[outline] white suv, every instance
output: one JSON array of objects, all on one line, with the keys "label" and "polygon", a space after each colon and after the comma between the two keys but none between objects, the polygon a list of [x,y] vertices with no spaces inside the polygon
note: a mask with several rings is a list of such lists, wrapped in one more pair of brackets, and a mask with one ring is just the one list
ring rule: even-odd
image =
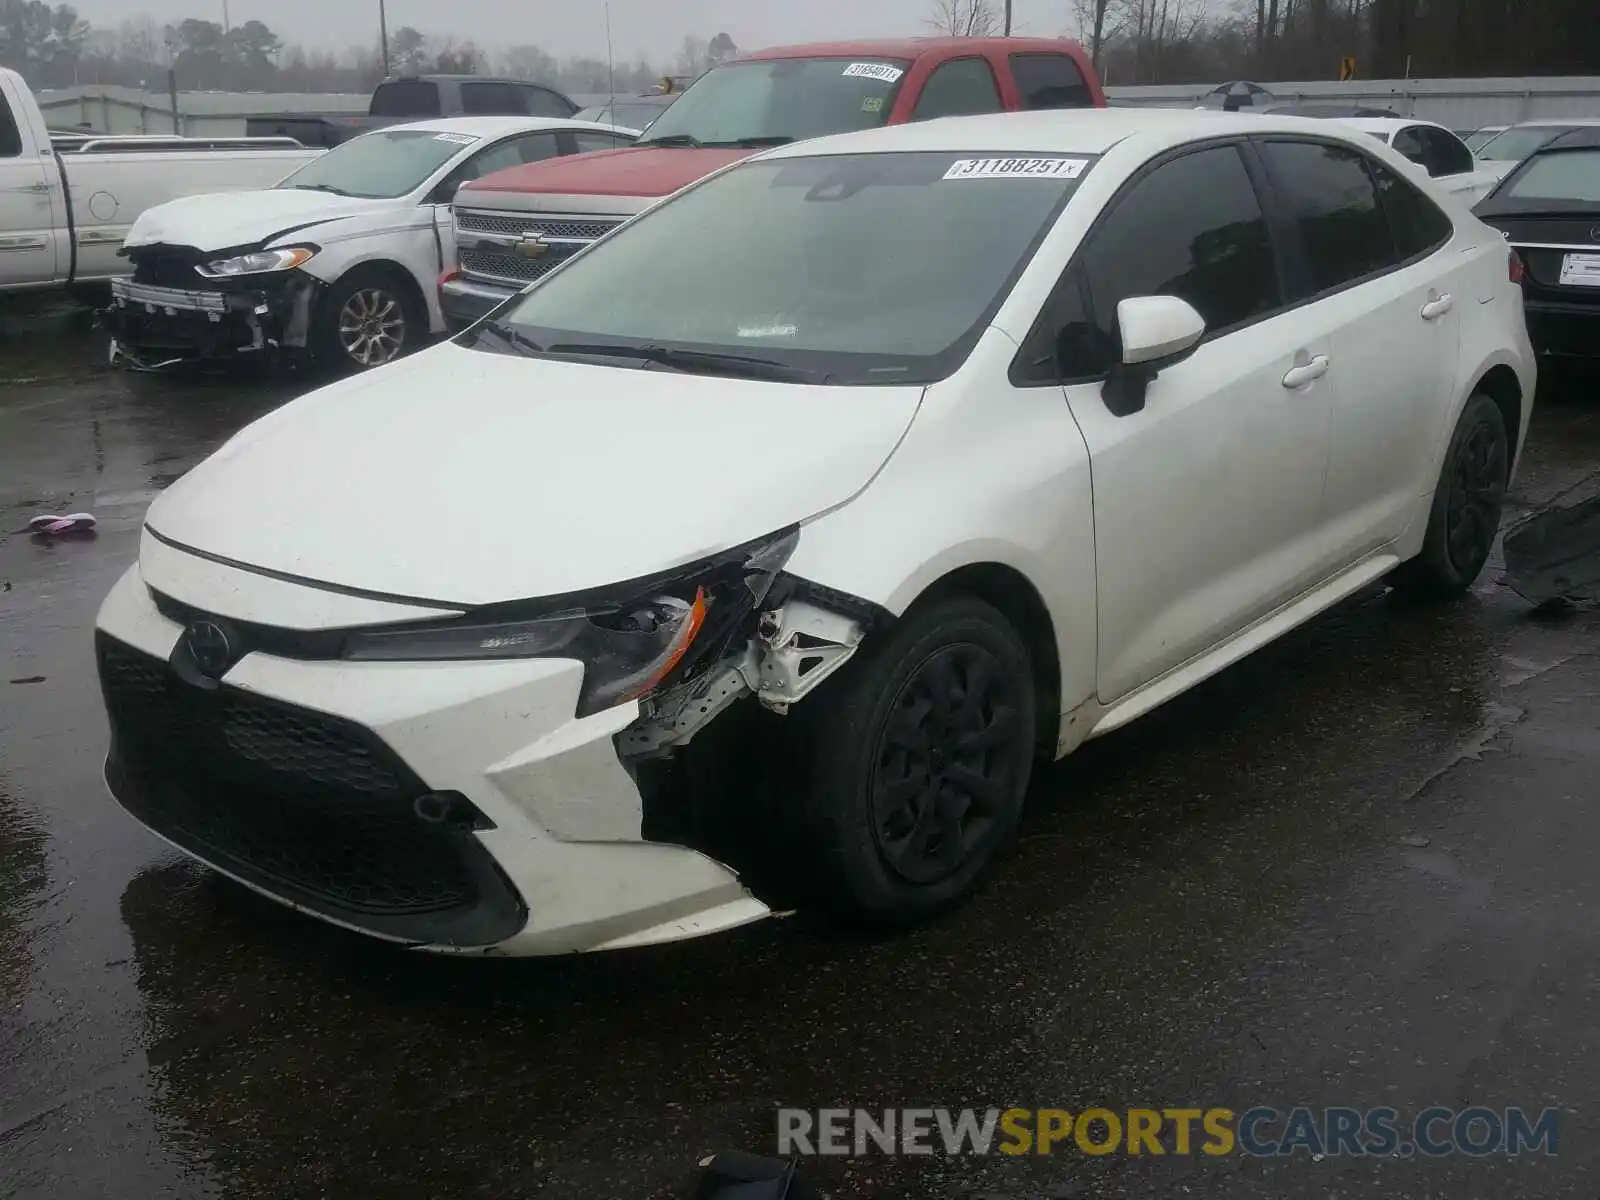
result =
[{"label": "white suv", "polygon": [[1033,764],[1129,721],[1377,579],[1443,597],[1464,591],[1484,567],[1534,395],[1534,363],[1504,242],[1366,134],[1314,119],[1125,109],[949,119],[812,141],[747,160],[687,189],[545,277],[514,305],[447,344],[292,403],[246,429],[154,503],[136,565],[105,601],[96,642],[114,738],[106,776],[130,813],[197,859],[303,911],[385,938],[433,949],[549,953],[661,942],[730,927],[768,913],[739,872],[758,842],[797,862],[810,899],[879,923],[920,920],[966,895],[1018,821]]}]

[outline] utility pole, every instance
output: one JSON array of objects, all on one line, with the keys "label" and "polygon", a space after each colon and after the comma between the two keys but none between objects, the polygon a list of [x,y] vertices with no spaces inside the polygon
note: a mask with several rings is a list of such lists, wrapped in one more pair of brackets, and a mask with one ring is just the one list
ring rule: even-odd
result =
[{"label": "utility pole", "polygon": [[1011,36],[1012,30],[1013,6],[1013,0],[1005,0],[1004,11],[1004,35],[1008,37]]},{"label": "utility pole", "polygon": [[231,25],[229,7],[229,0],[222,0],[223,22],[224,32],[226,36],[231,30]]},{"label": "utility pole", "polygon": [[387,33],[385,0],[378,0],[380,27],[380,37],[382,45],[382,64],[384,76],[388,77],[390,73],[389,48]]}]

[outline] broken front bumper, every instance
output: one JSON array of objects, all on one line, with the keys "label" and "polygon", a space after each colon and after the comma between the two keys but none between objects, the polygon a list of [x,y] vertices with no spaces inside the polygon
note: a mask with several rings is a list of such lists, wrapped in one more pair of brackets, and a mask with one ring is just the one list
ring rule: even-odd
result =
[{"label": "broken front bumper", "polygon": [[284,348],[303,349],[308,345],[311,314],[322,284],[303,272],[286,272],[279,276],[269,276],[224,289],[157,286],[122,277],[111,282],[112,301],[101,317],[113,337],[113,358],[124,357],[136,365],[153,366],[173,361],[223,359]]},{"label": "broken front bumper", "polygon": [[[728,868],[697,850],[642,839],[643,799],[617,752],[616,738],[638,715],[636,703],[574,719],[583,664],[559,659],[416,663],[293,660],[252,646],[268,628],[248,622],[250,604],[293,599],[309,631],[395,617],[375,602],[313,591],[194,558],[146,537],[140,561],[115,586],[99,614],[96,647],[113,736],[106,782],[130,814],[184,852],[271,898],[331,922],[414,947],[443,951],[533,955],[614,948],[676,940],[741,925],[769,914]],[[243,641],[245,652],[218,680],[197,680],[184,666],[192,633],[205,623]],[[176,598],[157,605],[145,580]],[[226,607],[238,620],[213,617],[208,604]]]}]

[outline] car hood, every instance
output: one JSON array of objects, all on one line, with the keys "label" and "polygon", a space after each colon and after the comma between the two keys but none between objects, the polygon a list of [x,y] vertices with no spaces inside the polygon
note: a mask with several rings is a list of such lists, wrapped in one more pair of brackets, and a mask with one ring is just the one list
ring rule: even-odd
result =
[{"label": "car hood", "polygon": [[564,594],[640,577],[691,562],[844,504],[868,484],[896,447],[918,409],[921,387],[835,387],[722,378],[501,355],[447,344],[390,366],[312,393],[253,423],[156,499],[146,518],[152,532],[173,544],[252,567],[343,588],[463,606]]},{"label": "car hood", "polygon": [[630,147],[548,160],[507,169],[466,184],[459,190],[460,202],[469,208],[476,201],[490,201],[494,192],[597,196],[635,196],[655,198],[665,196],[723,167],[758,152],[748,148]]},{"label": "car hood", "polygon": [[261,244],[293,231],[309,230],[328,221],[370,212],[386,202],[301,189],[281,189],[198,195],[175,200],[147,209],[135,222],[123,245],[133,248],[157,243],[190,247],[206,252]]},{"label": "car hood", "polygon": [[1496,160],[1476,159],[1475,164],[1475,169],[1499,179],[1503,178],[1518,165],[1518,160]]}]

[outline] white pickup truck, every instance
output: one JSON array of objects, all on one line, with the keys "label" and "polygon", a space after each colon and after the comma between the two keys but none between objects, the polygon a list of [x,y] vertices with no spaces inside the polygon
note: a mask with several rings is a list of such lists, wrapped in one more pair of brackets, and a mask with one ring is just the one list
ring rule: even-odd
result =
[{"label": "white pickup truck", "polygon": [[31,90],[18,73],[0,68],[0,293],[99,281],[128,273],[130,266],[117,254],[131,225],[146,208],[183,196],[259,188],[273,183],[322,153],[287,138],[205,139],[160,138],[65,138],[55,146]]}]

